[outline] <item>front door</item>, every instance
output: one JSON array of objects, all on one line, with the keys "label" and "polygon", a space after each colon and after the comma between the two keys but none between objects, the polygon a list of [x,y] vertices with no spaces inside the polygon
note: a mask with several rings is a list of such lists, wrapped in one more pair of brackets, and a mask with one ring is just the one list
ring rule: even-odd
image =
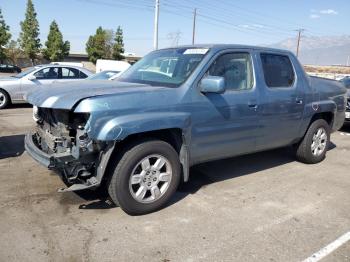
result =
[{"label": "front door", "polygon": [[[46,67],[32,74],[30,74],[26,77],[22,79],[21,88],[21,95],[24,96],[28,93],[35,90],[36,88],[40,88],[41,86],[50,84],[56,81],[60,78],[60,74],[59,69],[58,67]],[[36,78],[32,78],[33,75]]]},{"label": "front door", "polygon": [[230,52],[219,55],[212,64],[204,76],[217,76],[224,77],[226,90],[223,94],[211,93],[200,94],[200,102],[195,103],[196,107],[193,116],[193,124],[191,146],[191,157],[194,162],[200,162],[243,154],[255,150],[257,133],[259,128],[258,119],[258,91],[255,86],[253,64],[251,54],[245,51],[240,52]]}]

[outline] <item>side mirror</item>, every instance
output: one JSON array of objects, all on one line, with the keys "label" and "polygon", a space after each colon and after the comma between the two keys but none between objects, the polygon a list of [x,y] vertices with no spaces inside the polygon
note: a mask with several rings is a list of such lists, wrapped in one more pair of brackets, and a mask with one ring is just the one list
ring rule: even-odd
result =
[{"label": "side mirror", "polygon": [[199,86],[202,93],[224,93],[225,91],[225,81],[224,77],[214,76],[205,76],[200,82]]},{"label": "side mirror", "polygon": [[31,81],[36,80],[36,76],[32,75],[28,77],[28,81],[29,80]]}]

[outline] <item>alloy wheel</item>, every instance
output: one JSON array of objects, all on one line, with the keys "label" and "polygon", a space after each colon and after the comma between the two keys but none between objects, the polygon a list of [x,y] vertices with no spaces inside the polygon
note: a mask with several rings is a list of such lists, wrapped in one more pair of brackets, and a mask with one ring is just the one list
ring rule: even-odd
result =
[{"label": "alloy wheel", "polygon": [[172,168],[170,162],[164,156],[158,155],[149,155],[137,163],[133,170],[129,180],[129,189],[131,194],[135,200],[141,203],[150,203],[156,201],[162,197],[165,193],[169,187],[172,177]]},{"label": "alloy wheel", "polygon": [[325,128],[321,127],[320,126],[315,132],[312,139],[311,147],[311,151],[314,156],[319,156],[323,153],[326,148],[328,137]]}]

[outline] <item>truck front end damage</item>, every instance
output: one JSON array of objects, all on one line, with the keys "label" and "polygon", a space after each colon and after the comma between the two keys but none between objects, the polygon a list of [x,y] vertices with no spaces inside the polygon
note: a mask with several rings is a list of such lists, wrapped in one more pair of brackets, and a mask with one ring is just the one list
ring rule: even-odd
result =
[{"label": "truck front end damage", "polygon": [[95,141],[90,139],[86,131],[86,126],[90,115],[86,113],[75,113],[69,110],[42,108],[34,107],[33,116],[37,124],[36,128],[26,136],[25,141],[26,151],[38,162],[50,169],[58,171],[66,183],[71,186],[63,191],[71,191],[97,187],[101,182],[102,177],[100,169],[105,169],[101,165],[105,153],[111,146],[108,142],[102,141]]}]

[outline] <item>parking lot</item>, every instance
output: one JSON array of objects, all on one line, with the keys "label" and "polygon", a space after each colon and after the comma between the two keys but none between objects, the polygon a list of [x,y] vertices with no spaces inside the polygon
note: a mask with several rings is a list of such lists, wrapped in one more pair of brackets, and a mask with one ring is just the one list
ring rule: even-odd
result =
[{"label": "parking lot", "polygon": [[[0,174],[1,178],[0,193],[0,260],[36,261],[214,261],[302,261],[350,230],[350,128],[344,129],[332,135],[332,144],[325,161],[317,165],[307,165],[295,162],[290,149],[282,149],[204,164],[192,169],[189,183],[182,185],[169,206],[159,212],[139,217],[128,216],[119,208],[112,205],[103,195],[91,192],[71,193],[57,193],[57,189],[64,186],[59,177],[39,165],[24,152],[23,141],[24,134],[32,127],[31,109],[27,104],[0,111]],[[324,258],[324,261],[350,261],[350,241]]]}]

